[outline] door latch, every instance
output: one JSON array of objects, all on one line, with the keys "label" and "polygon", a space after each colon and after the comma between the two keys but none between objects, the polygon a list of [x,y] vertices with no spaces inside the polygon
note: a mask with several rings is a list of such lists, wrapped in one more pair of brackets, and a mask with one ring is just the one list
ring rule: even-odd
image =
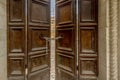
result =
[{"label": "door latch", "polygon": [[55,38],[53,38],[53,40],[57,40],[62,38],[64,37],[59,36]]},{"label": "door latch", "polygon": [[53,40],[57,40],[62,38],[64,37],[59,36],[55,38],[44,37],[42,38],[48,41]]},{"label": "door latch", "polygon": [[54,38],[44,37],[42,38],[46,40],[46,54],[48,54],[48,46],[49,46],[48,42],[52,40],[57,40],[63,38],[61,36]]}]

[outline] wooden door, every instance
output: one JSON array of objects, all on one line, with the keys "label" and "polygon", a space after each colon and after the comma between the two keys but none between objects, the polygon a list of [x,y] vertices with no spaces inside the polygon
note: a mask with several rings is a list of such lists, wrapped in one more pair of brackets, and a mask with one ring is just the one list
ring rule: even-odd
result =
[{"label": "wooden door", "polygon": [[[48,47],[49,43],[47,41],[46,43],[45,37],[50,37],[50,0],[7,0],[7,11],[8,29],[8,69],[8,80],[25,80],[25,76],[29,76],[26,78],[29,80],[49,80],[50,71],[49,66],[50,56],[49,45]],[[28,74],[26,74],[26,69],[28,70]]]},{"label": "wooden door", "polygon": [[[56,0],[56,37],[60,36],[63,37],[56,41],[56,57],[57,63],[56,68],[57,76],[57,80],[97,80],[98,76],[98,36],[98,0]],[[76,11],[78,8],[78,12]],[[78,7],[77,5],[78,3]],[[76,15],[77,14],[79,15]],[[77,43],[79,44],[76,44]]]},{"label": "wooden door", "polygon": [[7,3],[8,12],[7,10],[8,14],[7,12],[8,20],[7,18],[8,26],[8,38],[7,36],[8,42],[8,58],[7,56],[8,60],[8,79],[11,80],[24,80],[25,70],[25,57],[26,53],[25,46],[26,48],[25,42],[26,44],[25,39],[25,17],[24,19],[25,15],[25,4],[24,0],[7,0],[8,5]]},{"label": "wooden door", "polygon": [[98,32],[98,14],[97,16],[98,12],[98,5],[97,1],[99,0],[79,0],[79,4],[78,2],[79,8],[78,6],[79,14],[79,25],[78,30],[79,28],[79,33],[78,37],[79,39],[79,43],[78,47],[79,45],[78,51],[79,49],[79,80],[97,80],[98,70],[98,46],[97,48],[98,40],[98,36],[97,38]]},{"label": "wooden door", "polygon": [[56,67],[57,79],[55,80],[76,80],[76,52],[75,39],[76,39],[75,35],[76,30],[75,25],[76,27],[75,16],[75,0],[56,0],[56,37],[62,37],[60,38],[56,41],[56,61],[57,59],[56,63],[57,63]]},{"label": "wooden door", "polygon": [[7,36],[8,42],[8,57],[7,55],[8,63],[8,79],[11,80],[24,80],[25,76],[25,59],[26,51],[25,47],[26,45],[25,38],[26,40],[25,31],[25,0],[7,0],[7,14],[8,20],[7,18],[8,26],[8,38]]},{"label": "wooden door", "polygon": [[50,60],[49,55],[50,53],[48,44],[49,44],[48,42],[46,43],[45,37],[50,37],[50,0],[28,0],[28,28],[27,26],[28,30],[28,80],[49,80],[50,70],[49,62]]}]

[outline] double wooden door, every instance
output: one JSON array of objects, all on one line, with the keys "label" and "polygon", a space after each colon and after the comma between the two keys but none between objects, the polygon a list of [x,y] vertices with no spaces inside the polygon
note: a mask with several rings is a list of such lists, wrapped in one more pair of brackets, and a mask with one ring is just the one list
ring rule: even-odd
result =
[{"label": "double wooden door", "polygon": [[50,37],[50,0],[7,0],[7,4],[8,12],[7,11],[8,17],[8,79],[11,80],[25,80],[26,77],[27,79],[28,80],[49,80],[50,69],[49,60],[50,62],[49,54],[50,56],[48,42],[46,42],[46,37]]},{"label": "double wooden door", "polygon": [[56,37],[59,36],[63,37],[57,41],[56,44],[56,57],[57,63],[56,68],[57,80],[97,80],[98,70],[98,50],[97,46],[98,42],[97,38],[98,32],[98,19],[97,21],[98,15],[98,7],[97,9],[98,4],[98,0],[56,0]]},{"label": "double wooden door", "polygon": [[[7,0],[7,9],[8,31],[8,38],[7,36],[8,42],[8,57],[7,55],[8,63],[8,80],[23,80],[27,79],[28,80],[50,80],[50,52],[49,41],[45,41],[50,37],[50,0]],[[97,80],[98,72],[98,40],[98,36],[97,38],[98,32],[98,19],[97,21],[98,15],[98,10],[97,6],[98,6],[97,0],[56,0],[56,37],[62,37],[57,40],[56,41],[56,80]]]}]

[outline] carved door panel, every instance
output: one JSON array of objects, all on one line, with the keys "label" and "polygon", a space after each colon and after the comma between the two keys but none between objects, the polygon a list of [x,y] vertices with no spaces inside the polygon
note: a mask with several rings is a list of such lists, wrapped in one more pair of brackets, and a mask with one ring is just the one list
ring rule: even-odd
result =
[{"label": "carved door panel", "polygon": [[[98,5],[97,0],[78,0],[78,3],[77,0],[56,0],[56,37],[60,36],[63,37],[56,41],[56,57],[57,63],[56,67],[57,79],[62,80],[97,80],[98,74],[98,36],[97,38],[98,32],[98,19],[97,21],[98,15]],[[78,14],[76,10],[78,9]],[[78,7],[78,8],[75,8],[75,6]],[[78,6],[76,5],[77,3],[78,5]],[[77,20],[78,17],[78,22]],[[77,72],[78,70],[78,74]],[[79,15],[76,15],[77,14]],[[79,44],[76,44],[77,43]]]},{"label": "carved door panel", "polygon": [[7,12],[8,20],[7,18],[8,26],[8,51],[7,49],[8,55],[8,79],[11,80],[24,80],[25,70],[25,53],[26,55],[25,51],[26,53],[25,46],[26,46],[25,39],[26,35],[25,37],[25,10],[24,12],[25,8],[25,0],[7,0],[8,4],[7,5],[8,10]]},{"label": "carved door panel", "polygon": [[28,80],[49,80],[50,67],[49,64],[49,48],[48,44],[44,38],[44,37],[48,37],[49,39],[50,35],[50,0],[28,0]]},{"label": "carved door panel", "polygon": [[76,80],[76,53],[75,48],[76,50],[75,43],[75,30],[76,32],[75,25],[76,25],[75,22],[75,0],[56,0],[56,37],[62,37],[60,38],[56,41],[56,58],[57,62],[56,69],[57,76],[57,80]]},{"label": "carved door panel", "polygon": [[50,38],[50,0],[7,0],[7,6],[8,28],[8,80],[25,80],[25,76],[27,75],[25,71],[28,69],[28,80],[49,80],[50,71],[49,67],[49,54],[49,48],[48,44],[50,44],[43,38],[46,37]]},{"label": "carved door panel", "polygon": [[79,13],[79,36],[78,34],[79,42],[79,49],[78,47],[79,53],[79,80],[97,80],[98,70],[98,46],[97,48],[98,42],[97,38],[98,32],[98,19],[97,21],[98,15],[97,16],[98,12],[97,10],[98,10],[97,6],[98,8],[98,4],[97,1],[99,0],[79,0],[79,9],[78,7]]}]

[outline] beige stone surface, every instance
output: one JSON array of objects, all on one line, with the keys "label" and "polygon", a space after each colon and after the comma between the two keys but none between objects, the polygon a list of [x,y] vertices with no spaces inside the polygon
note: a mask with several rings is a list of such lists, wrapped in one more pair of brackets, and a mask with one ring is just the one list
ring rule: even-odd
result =
[{"label": "beige stone surface", "polygon": [[6,59],[7,55],[7,45],[6,47],[7,40],[6,38],[7,34],[6,36],[7,30],[6,31],[7,28],[6,23],[7,25],[6,20],[6,0],[0,0],[0,80],[7,80],[7,66],[6,62],[8,61],[6,61],[7,57]]},{"label": "beige stone surface", "polygon": [[108,22],[108,18],[107,20],[108,16],[107,17],[108,13],[107,9],[108,11],[108,5],[107,7],[108,2],[107,1],[109,0],[99,0],[99,41],[98,39],[99,43],[99,80],[109,80],[109,70],[108,72],[109,68],[109,45],[108,47],[109,39],[109,34],[108,36],[109,30],[109,24],[107,24]]},{"label": "beige stone surface", "polygon": [[118,66],[119,70],[118,68],[119,72],[118,71],[119,75],[119,77],[118,75],[119,79],[120,80],[120,0],[119,1],[119,20],[118,33]]}]

